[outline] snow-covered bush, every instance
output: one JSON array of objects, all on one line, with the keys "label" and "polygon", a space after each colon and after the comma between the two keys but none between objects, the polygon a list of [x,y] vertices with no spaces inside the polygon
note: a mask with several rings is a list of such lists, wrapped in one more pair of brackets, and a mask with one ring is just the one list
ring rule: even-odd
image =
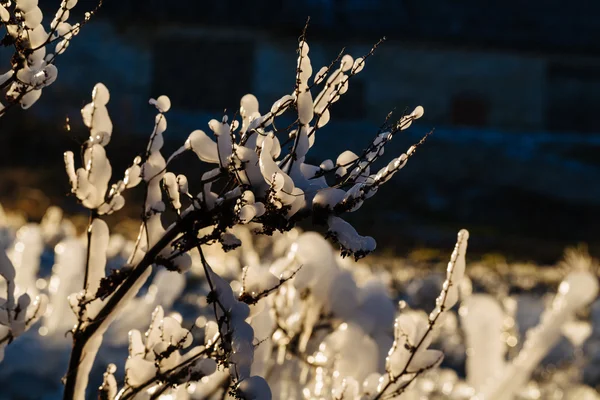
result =
[{"label": "snow-covered bush", "polygon": [[0,5],[0,21],[5,33],[0,45],[14,48],[12,56],[8,61],[11,66],[6,72],[0,75],[0,88],[4,93],[6,104],[0,103],[0,118],[13,106],[19,104],[24,110],[30,107],[41,97],[42,89],[50,85],[57,79],[58,71],[55,65],[56,58],[65,52],[74,36],[78,34],[82,26],[88,22],[102,4],[101,0],[95,9],[85,13],[83,21],[74,23],[69,22],[70,13],[77,4],[79,0],[62,0],[56,14],[48,27],[44,27],[42,10],[38,6],[38,0],[1,0]]},{"label": "snow-covered bush", "polygon": [[[355,59],[349,54],[320,69],[313,79],[308,45],[302,35],[298,50],[298,63],[294,91],[278,100],[266,113],[260,113],[258,100],[251,94],[241,99],[239,112],[208,123],[216,141],[200,129],[192,132],[181,148],[166,159],[161,155],[171,102],[165,95],[149,101],[158,111],[146,151],[135,158],[121,180],[111,184],[112,168],[105,149],[112,135],[112,124],[108,113],[109,91],[103,84],[95,85],[91,103],[82,108],[82,117],[91,134],[82,149],[82,167],[76,168],[74,153],[65,152],[65,164],[73,193],[90,212],[83,289],[69,296],[69,303],[77,318],[73,330],[73,347],[65,381],[65,398],[83,398],[92,366],[105,334],[111,325],[137,294],[151,274],[153,265],[184,274],[196,262],[201,265],[210,290],[207,299],[216,327],[206,334],[205,343],[194,346],[191,334],[174,319],[164,319],[158,307],[144,342],[134,330],[130,335],[130,355],[126,369],[126,380],[118,398],[150,390],[163,392],[172,386],[201,378],[208,370],[202,360],[213,360],[230,373],[227,382],[233,395],[242,398],[271,398],[271,392],[265,378],[254,373],[255,346],[269,338],[269,330],[262,327],[263,338],[255,334],[256,309],[266,308],[264,319],[272,317],[265,298],[279,293],[290,279],[303,286],[295,307],[281,309],[284,318],[291,318],[294,323],[287,330],[290,339],[300,332],[298,350],[304,352],[312,330],[311,324],[318,321],[322,307],[305,307],[318,300],[306,297],[318,272],[318,261],[297,265],[291,261],[257,277],[249,270],[244,271],[252,290],[247,291],[244,278],[241,293],[235,293],[229,284],[207,261],[204,246],[217,242],[227,251],[243,244],[233,228],[253,222],[257,225],[255,233],[270,235],[291,230],[298,221],[311,217],[315,223],[328,226],[328,234],[340,247],[343,254],[361,258],[376,248],[374,238],[362,236],[340,216],[356,210],[399,170],[404,167],[422,140],[375,173],[370,172],[374,162],[383,155],[384,147],[394,136],[423,114],[422,106],[379,131],[359,156],[348,150],[338,156],[336,162],[325,160],[319,167],[306,163],[307,154],[316,141],[317,132],[329,123],[331,106],[348,90],[350,79],[360,72],[376,47],[366,55]],[[106,255],[110,234],[102,216],[116,212],[125,205],[124,192],[142,183],[145,187],[144,211],[138,237],[125,266],[106,275]],[[417,356],[391,363],[394,373],[386,389],[401,377],[433,367],[441,359],[438,353],[434,360],[426,349],[426,338],[414,337],[424,343],[407,352]],[[186,153],[195,153],[198,159],[213,168],[202,174],[202,188],[189,187],[187,176],[169,171],[171,163]],[[428,327],[449,304],[457,301],[456,288],[450,283]],[[101,394],[110,399],[118,393],[112,367],[107,370]],[[275,120],[285,112],[296,114],[296,121],[285,129],[277,129]],[[293,291],[288,291],[287,302],[294,302]],[[466,234],[461,234],[462,250],[466,245]],[[459,269],[459,277],[464,271],[464,260]],[[411,363],[418,365],[418,370],[410,370]],[[187,346],[193,346],[188,352],[180,354]],[[313,100],[313,88],[320,89]],[[320,283],[331,277],[326,273]],[[278,339],[284,331],[275,331]],[[342,294],[350,288],[341,286]]]}]

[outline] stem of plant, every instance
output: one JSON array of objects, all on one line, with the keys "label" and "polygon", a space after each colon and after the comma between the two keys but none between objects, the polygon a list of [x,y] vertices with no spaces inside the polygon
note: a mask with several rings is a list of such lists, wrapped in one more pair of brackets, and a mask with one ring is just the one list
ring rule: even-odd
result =
[{"label": "stem of plant", "polygon": [[123,283],[110,298],[94,319],[87,324],[84,328],[73,333],[73,346],[65,379],[65,389],[63,395],[63,400],[74,400],[74,396],[79,366],[83,355],[85,346],[97,331],[106,319],[115,309],[120,303],[124,297],[146,270],[154,263],[156,258],[162,250],[168,246],[179,234],[191,228],[194,222],[199,222],[201,226],[208,226],[212,220],[212,213],[202,212],[205,210],[195,210],[186,215],[182,220],[171,229],[167,231],[161,239],[147,252],[143,258]]}]

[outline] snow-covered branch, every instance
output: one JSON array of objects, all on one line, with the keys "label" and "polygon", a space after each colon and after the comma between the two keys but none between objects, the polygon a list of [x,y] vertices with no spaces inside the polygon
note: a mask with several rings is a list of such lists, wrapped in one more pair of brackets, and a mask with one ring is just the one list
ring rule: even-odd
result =
[{"label": "snow-covered branch", "polygon": [[43,15],[41,10],[38,6],[38,0],[2,0],[0,4],[0,22],[6,33],[1,45],[14,48],[14,52],[10,60],[11,68],[0,76],[0,88],[4,93],[5,103],[0,103],[0,117],[4,116],[9,109],[18,104],[24,109],[31,107],[40,97],[44,88],[50,85],[57,79],[58,70],[55,64],[57,57],[64,53],[75,36],[79,34],[80,30],[94,15],[102,5],[102,0],[100,0],[94,9],[86,12],[83,20],[75,23],[69,22],[70,12],[77,4],[79,0],[62,0],[55,16],[47,28],[43,23]]}]

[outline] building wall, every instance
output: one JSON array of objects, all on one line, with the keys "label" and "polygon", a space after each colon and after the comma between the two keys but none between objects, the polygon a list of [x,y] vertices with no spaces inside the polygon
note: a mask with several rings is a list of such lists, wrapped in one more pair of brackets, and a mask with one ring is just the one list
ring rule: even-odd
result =
[{"label": "building wall", "polygon": [[[59,80],[44,96],[37,108],[42,114],[49,108],[72,114],[73,104],[82,105],[96,81],[104,81],[113,93],[112,104],[122,110],[113,117],[129,131],[136,132],[152,114],[146,102],[149,97],[167,94],[173,99],[172,122],[183,130],[198,127],[198,121],[237,107],[240,97],[247,92],[255,93],[267,109],[274,100],[293,90],[296,57],[294,37],[280,37],[255,30],[201,29],[164,27],[159,30],[132,29],[119,32],[110,24],[96,23],[87,26],[59,62]],[[392,108],[401,112],[420,104],[427,110],[423,121],[432,126],[473,126],[525,131],[552,129],[590,131],[596,123],[596,105],[600,103],[600,63],[597,57],[570,59],[566,68],[564,58],[548,55],[452,48],[412,43],[387,42],[370,58],[364,71],[351,81],[349,93],[332,110],[332,116],[346,120],[365,120],[378,124]],[[339,40],[309,40],[314,71],[329,63],[346,43]],[[347,47],[348,52],[357,56],[368,52],[372,45],[364,43]],[[569,124],[560,119],[562,109],[569,111],[579,123]]]}]

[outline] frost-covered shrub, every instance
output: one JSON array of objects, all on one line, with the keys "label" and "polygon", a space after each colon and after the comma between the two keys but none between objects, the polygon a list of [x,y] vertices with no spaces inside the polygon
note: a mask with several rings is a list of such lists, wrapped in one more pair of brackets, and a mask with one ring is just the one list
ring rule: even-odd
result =
[{"label": "frost-covered shrub", "polygon": [[1,0],[0,5],[0,21],[4,31],[4,37],[0,45],[14,48],[13,56],[6,62],[10,63],[10,69],[0,75],[0,88],[4,93],[6,103],[0,103],[0,117],[4,115],[8,109],[17,104],[26,109],[32,106],[40,97],[44,88],[50,85],[57,79],[58,71],[55,65],[56,58],[65,52],[74,36],[78,34],[82,26],[88,22],[102,4],[101,0],[95,10],[85,13],[84,21],[73,23],[69,21],[70,13],[77,4],[79,0],[62,0],[56,14],[48,26],[43,25],[43,14],[38,5],[38,0]]}]

